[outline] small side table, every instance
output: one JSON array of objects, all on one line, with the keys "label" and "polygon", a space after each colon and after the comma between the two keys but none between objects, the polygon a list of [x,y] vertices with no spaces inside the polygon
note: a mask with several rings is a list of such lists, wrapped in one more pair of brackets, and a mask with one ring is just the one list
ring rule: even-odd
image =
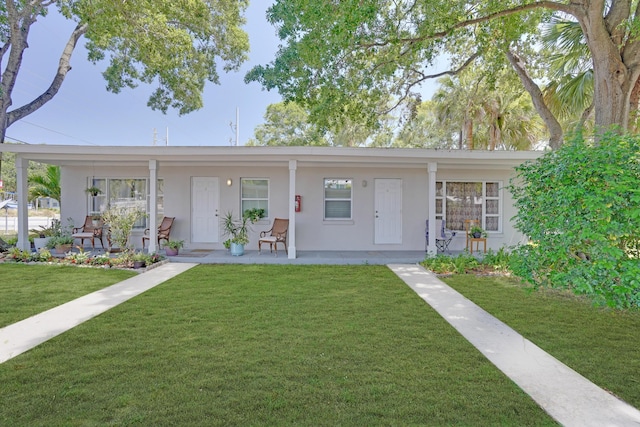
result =
[{"label": "small side table", "polygon": [[469,245],[470,253],[473,254],[474,248],[473,250],[474,241],[476,244],[476,251],[479,251],[479,245],[481,241],[483,244],[484,253],[486,253],[486,243],[487,239],[483,237],[477,238],[473,237],[469,237]]}]

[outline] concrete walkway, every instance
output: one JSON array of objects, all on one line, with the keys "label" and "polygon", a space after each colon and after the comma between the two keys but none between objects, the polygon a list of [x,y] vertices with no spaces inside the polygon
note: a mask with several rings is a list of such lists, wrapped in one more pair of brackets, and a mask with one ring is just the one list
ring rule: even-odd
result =
[{"label": "concrete walkway", "polygon": [[90,294],[84,296],[39,314],[0,329],[0,363],[4,362],[118,305],[195,266],[197,264],[179,263],[168,263],[149,271]]},{"label": "concrete walkway", "polygon": [[438,279],[435,275],[416,265],[388,265],[393,271],[498,368],[508,376],[558,422],[565,426],[593,427],[618,426],[640,426],[640,411],[611,395],[548,354],[503,323],[489,314]]}]

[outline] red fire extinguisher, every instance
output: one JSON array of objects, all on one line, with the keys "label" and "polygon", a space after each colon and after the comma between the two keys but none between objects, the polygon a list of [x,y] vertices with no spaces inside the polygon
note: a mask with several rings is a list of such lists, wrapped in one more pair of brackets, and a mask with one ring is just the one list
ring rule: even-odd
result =
[{"label": "red fire extinguisher", "polygon": [[301,196],[299,195],[295,195],[295,212],[301,212]]}]

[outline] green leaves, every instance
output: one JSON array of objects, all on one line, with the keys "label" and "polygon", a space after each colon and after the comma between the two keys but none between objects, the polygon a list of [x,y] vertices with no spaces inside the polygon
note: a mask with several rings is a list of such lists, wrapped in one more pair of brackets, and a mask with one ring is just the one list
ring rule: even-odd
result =
[{"label": "green leaves", "polygon": [[537,161],[523,165],[517,169],[517,176],[510,185],[518,212],[515,221],[516,228],[531,238],[531,243],[520,247],[516,251],[519,256],[514,263],[516,273],[535,285],[573,289],[577,293],[589,295],[597,301],[620,308],[640,306],[640,287],[637,280],[640,264],[637,248],[640,241],[640,208],[638,193],[640,186],[640,137],[605,134],[596,144],[577,137],[563,145],[561,149],[547,154]]},{"label": "green leaves", "polygon": [[78,1],[68,10],[81,21],[89,24],[86,35],[89,59],[95,62],[108,56],[109,64],[103,75],[107,81],[107,89],[115,93],[126,87],[134,88],[138,83],[157,83],[158,88],[152,95],[148,104],[151,108],[166,112],[168,108],[176,108],[182,115],[202,107],[202,91],[207,80],[218,84],[217,60],[221,62],[225,70],[236,70],[245,59],[249,47],[247,34],[241,28],[245,21],[241,14],[248,5],[248,1],[220,0],[144,1],[126,2],[111,0],[103,0],[96,2]]}]

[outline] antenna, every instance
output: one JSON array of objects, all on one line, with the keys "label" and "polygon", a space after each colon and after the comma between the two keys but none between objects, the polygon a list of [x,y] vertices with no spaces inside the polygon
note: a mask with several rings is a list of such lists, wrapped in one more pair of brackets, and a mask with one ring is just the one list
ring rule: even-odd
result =
[{"label": "antenna", "polygon": [[236,107],[236,124],[235,128],[236,132],[236,136],[235,145],[238,146],[239,142],[239,107]]}]

